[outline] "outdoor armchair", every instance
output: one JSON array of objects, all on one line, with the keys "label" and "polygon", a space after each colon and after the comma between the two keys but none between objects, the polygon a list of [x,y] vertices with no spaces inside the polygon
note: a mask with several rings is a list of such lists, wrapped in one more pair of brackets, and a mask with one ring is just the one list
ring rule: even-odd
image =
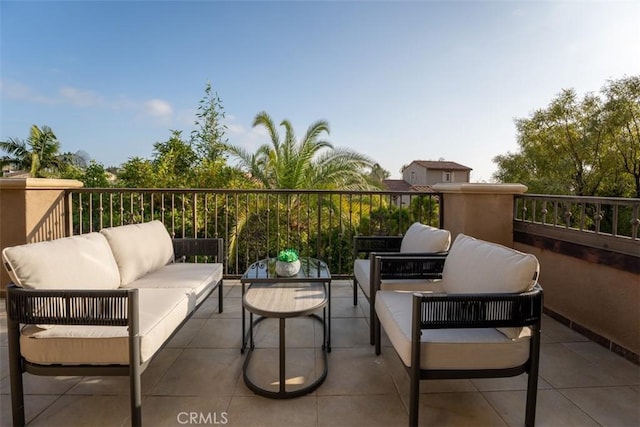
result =
[{"label": "outdoor armchair", "polygon": [[[374,308],[376,291],[380,289],[410,290],[415,291],[438,289],[438,284],[433,281],[440,278],[451,239],[449,231],[432,227],[416,222],[410,226],[403,236],[355,236],[353,242],[354,266],[354,276],[353,295],[354,305],[357,305],[357,290],[360,286],[370,306],[370,343],[375,345],[377,317]],[[366,259],[359,258],[363,254],[367,255]]]},{"label": "outdoor armchair", "polygon": [[[442,292],[420,292],[378,291],[375,306],[381,325],[410,376],[409,426],[418,426],[420,380],[501,377],[515,376],[526,372],[528,376],[525,421],[526,426],[533,426],[535,421],[540,343],[540,327],[543,305],[543,290],[537,282],[539,267],[536,257],[495,244],[474,239],[461,234],[457,237],[446,259],[442,279]],[[381,342],[376,340],[376,355],[381,353]]]}]

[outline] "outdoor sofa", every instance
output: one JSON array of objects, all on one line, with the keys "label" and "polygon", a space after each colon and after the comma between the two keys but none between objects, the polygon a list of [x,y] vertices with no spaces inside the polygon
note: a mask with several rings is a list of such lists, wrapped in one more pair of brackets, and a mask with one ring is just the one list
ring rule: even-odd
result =
[{"label": "outdoor sofa", "polygon": [[[39,375],[107,375],[130,376],[131,425],[141,425],[141,375],[152,359],[214,290],[218,289],[218,311],[223,311],[223,239],[172,239],[162,222],[152,221],[145,223],[120,226],[66,238],[6,248],[2,252],[4,264],[13,282],[7,289],[7,320],[13,425],[25,425],[23,381],[23,372]],[[190,262],[197,255],[197,262]]]},{"label": "outdoor sofa", "polygon": [[[459,233],[446,258],[440,283],[441,291],[427,292],[377,291],[375,309],[381,325],[410,376],[409,426],[418,426],[420,379],[449,379],[502,377],[515,376],[526,372],[528,376],[525,417],[525,425],[533,427],[535,420],[540,345],[540,333],[543,304],[543,292],[538,282],[539,264],[535,256]],[[376,354],[380,355],[381,347],[379,339],[376,344]]]}]

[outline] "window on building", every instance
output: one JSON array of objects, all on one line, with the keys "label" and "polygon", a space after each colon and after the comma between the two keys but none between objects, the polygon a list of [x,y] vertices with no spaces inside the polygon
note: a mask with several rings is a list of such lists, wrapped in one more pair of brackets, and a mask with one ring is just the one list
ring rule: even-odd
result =
[{"label": "window on building", "polygon": [[410,182],[411,184],[415,184],[416,180],[416,175],[414,171],[412,171],[410,177]]},{"label": "window on building", "polygon": [[452,182],[452,178],[453,172],[449,171],[445,171],[444,173],[443,171],[443,182],[447,183]]}]

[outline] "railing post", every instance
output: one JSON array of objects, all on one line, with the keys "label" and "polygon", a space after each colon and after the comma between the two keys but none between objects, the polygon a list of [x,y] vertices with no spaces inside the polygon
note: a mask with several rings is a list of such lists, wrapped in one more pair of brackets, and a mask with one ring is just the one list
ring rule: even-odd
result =
[{"label": "railing post", "polygon": [[[84,186],[80,181],[72,180],[34,178],[0,178],[0,204],[2,208],[0,212],[0,251],[6,247],[64,237],[68,235],[68,215],[66,203],[66,190]],[[0,268],[0,293],[4,294],[5,288],[10,280],[4,268]]]},{"label": "railing post", "polygon": [[527,187],[520,184],[487,184],[461,183],[459,184],[435,184],[434,189],[441,194],[440,206],[442,218],[441,227],[450,231],[454,239],[458,234],[463,233],[470,236],[504,245],[513,248],[513,221],[514,195],[526,192]]}]

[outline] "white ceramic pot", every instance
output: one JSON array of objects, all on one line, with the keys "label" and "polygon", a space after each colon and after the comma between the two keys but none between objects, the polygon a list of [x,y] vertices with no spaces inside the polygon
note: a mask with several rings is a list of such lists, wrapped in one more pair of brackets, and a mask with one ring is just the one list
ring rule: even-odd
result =
[{"label": "white ceramic pot", "polygon": [[277,260],[275,268],[276,274],[279,276],[288,277],[296,275],[300,269],[300,259],[293,262],[287,262]]}]

